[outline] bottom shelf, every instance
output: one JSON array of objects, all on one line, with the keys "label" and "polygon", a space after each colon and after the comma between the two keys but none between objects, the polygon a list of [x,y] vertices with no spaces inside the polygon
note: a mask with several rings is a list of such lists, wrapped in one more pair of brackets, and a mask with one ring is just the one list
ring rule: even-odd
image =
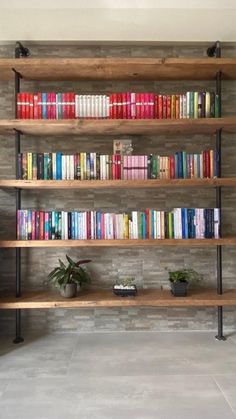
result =
[{"label": "bottom shelf", "polygon": [[24,293],[22,297],[16,298],[13,296],[4,296],[0,297],[0,309],[10,309],[57,308],[69,308],[124,307],[153,307],[170,306],[174,307],[183,306],[236,306],[236,289],[228,289],[222,295],[218,295],[214,289],[205,289],[189,290],[188,297],[173,297],[170,291],[153,289],[145,290],[139,290],[136,297],[119,297],[113,294],[112,290],[101,290],[87,289],[80,292],[76,298],[68,299],[62,298],[59,292],[45,291],[37,291]]}]

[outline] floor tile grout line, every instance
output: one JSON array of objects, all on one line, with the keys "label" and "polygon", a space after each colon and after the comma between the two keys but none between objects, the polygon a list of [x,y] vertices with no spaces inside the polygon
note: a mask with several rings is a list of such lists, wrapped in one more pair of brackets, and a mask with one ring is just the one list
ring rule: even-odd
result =
[{"label": "floor tile grout line", "polygon": [[232,406],[226,395],[224,391],[221,387],[214,375],[211,375],[212,378],[218,388],[222,394],[225,400],[230,407],[235,417],[236,417],[236,412]]}]

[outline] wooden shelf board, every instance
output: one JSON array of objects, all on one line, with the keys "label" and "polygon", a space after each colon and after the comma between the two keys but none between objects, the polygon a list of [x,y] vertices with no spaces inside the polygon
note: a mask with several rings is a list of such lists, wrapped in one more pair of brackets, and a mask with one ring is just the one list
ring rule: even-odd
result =
[{"label": "wooden shelf board", "polygon": [[115,135],[134,134],[138,135],[167,134],[177,134],[190,133],[195,134],[200,133],[210,134],[215,133],[218,128],[230,133],[236,132],[236,116],[230,116],[232,117],[216,118],[182,119],[159,119],[127,120],[123,119],[119,120],[106,119],[96,120],[77,119],[69,120],[19,120],[15,119],[5,120],[0,120],[0,134],[9,135],[15,134],[15,130],[19,130],[25,135],[32,135],[36,136],[45,135],[50,136],[73,135]]},{"label": "wooden shelf board", "polygon": [[0,179],[0,189],[10,188],[31,189],[86,189],[126,189],[130,188],[139,189],[146,188],[144,189],[153,188],[180,188],[203,187],[214,187],[221,186],[236,187],[236,177],[234,178],[225,178],[203,179],[159,179],[137,180],[64,180],[14,180]]},{"label": "wooden shelf board", "polygon": [[112,240],[25,240],[0,240],[0,248],[18,248],[59,247],[120,247],[146,247],[167,246],[171,246],[194,247],[198,246],[202,247],[207,246],[207,247],[212,246],[223,245],[236,246],[236,236],[232,237],[217,239],[154,239],[134,239]]},{"label": "wooden shelf board", "polygon": [[223,79],[229,79],[234,80],[236,77],[236,58],[142,58],[115,58],[112,57],[108,58],[42,58],[0,59],[0,80],[12,80],[14,76],[13,68],[22,75],[23,79],[30,80],[52,80],[56,81],[69,80],[211,80],[215,79],[216,73],[221,70]]},{"label": "wooden shelf board", "polygon": [[60,296],[59,292],[49,291],[39,291],[23,293],[22,297],[18,298],[11,296],[6,296],[2,295],[0,298],[0,309],[14,309],[21,308],[25,309],[40,308],[80,308],[113,307],[155,307],[170,306],[174,307],[195,306],[236,306],[236,289],[226,290],[222,295],[218,295],[214,289],[205,289],[189,290],[188,297],[176,297],[172,296],[171,292],[167,290],[158,290],[154,289],[144,290],[139,290],[136,297],[121,297],[115,296],[111,290],[88,290],[82,290],[78,297],[71,299],[66,299]]}]

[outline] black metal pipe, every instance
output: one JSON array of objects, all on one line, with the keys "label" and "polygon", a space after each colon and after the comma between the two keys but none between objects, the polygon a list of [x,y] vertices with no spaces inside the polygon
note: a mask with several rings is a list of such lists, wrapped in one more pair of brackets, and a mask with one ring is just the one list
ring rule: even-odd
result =
[{"label": "black metal pipe", "polygon": [[[16,247],[16,285],[15,293],[17,299],[21,296],[21,249]],[[21,335],[21,310],[16,308],[15,315],[15,329],[16,327],[14,343],[20,343],[24,340]],[[15,131],[15,165],[16,179],[19,179],[18,155],[21,151],[21,135],[19,131]],[[20,91],[20,81],[21,75],[15,71],[15,118],[17,118],[17,95]],[[21,209],[21,190],[16,188],[16,214],[19,209]],[[16,47],[15,53],[15,57],[19,59],[19,52]],[[17,237],[17,221],[16,223],[16,239]]]}]

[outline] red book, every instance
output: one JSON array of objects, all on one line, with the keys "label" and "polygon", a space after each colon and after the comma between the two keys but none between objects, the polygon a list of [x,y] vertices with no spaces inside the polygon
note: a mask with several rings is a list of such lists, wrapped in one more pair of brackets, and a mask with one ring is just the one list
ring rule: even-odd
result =
[{"label": "red book", "polygon": [[61,94],[62,100],[62,119],[66,119],[66,100],[65,93],[63,93]]},{"label": "red book", "polygon": [[127,111],[126,110],[127,114],[127,119],[131,119],[131,93],[129,92],[127,92],[126,101],[127,103],[126,107]]},{"label": "red book", "polygon": [[153,119],[155,118],[154,113],[154,94],[152,93],[150,94],[149,95],[149,116],[152,120]]},{"label": "red book", "polygon": [[22,112],[22,95],[21,93],[17,93],[17,119],[22,119],[21,110]]},{"label": "red book", "polygon": [[154,118],[158,119],[159,118],[158,107],[158,95],[155,95],[154,98]]},{"label": "red book", "polygon": [[35,94],[31,93],[29,95],[29,117],[30,119],[34,119],[34,95]]},{"label": "red book", "polygon": [[163,95],[158,95],[158,111],[159,119],[163,119]]},{"label": "red book", "polygon": [[51,119],[56,119],[56,93],[51,93]]},{"label": "red book", "polygon": [[119,93],[117,95],[117,119],[121,119],[123,118],[122,107],[122,95],[123,94]]},{"label": "red book", "polygon": [[26,95],[25,93],[21,93],[21,119],[26,119]]},{"label": "red book", "polygon": [[114,93],[113,96],[113,112],[112,110],[113,119],[117,119],[118,117],[118,107],[117,103],[118,101],[118,97],[117,93]]},{"label": "red book", "polygon": [[163,107],[162,105],[163,113],[163,119],[166,119],[167,117],[167,96],[165,95],[162,96],[163,100]]},{"label": "red book", "polygon": [[122,115],[123,119],[127,119],[127,95],[126,93],[122,93]]},{"label": "red book", "polygon": [[170,158],[170,178],[173,179],[175,178],[175,159],[173,155],[171,155]]},{"label": "red book", "polygon": [[87,211],[86,216],[86,222],[87,220],[86,225],[87,230],[86,233],[86,237],[87,239],[91,239],[91,213]]},{"label": "red book", "polygon": [[43,211],[40,211],[39,216],[39,240],[44,240],[45,236],[44,234],[45,228],[44,230],[45,215]]},{"label": "red book", "polygon": [[149,110],[149,95],[148,93],[144,93],[143,95],[144,105],[144,119],[150,119]]},{"label": "red book", "polygon": [[140,93],[136,93],[136,119],[141,119],[141,95]]},{"label": "red book", "polygon": [[167,95],[167,119],[170,119],[171,117],[171,95]]},{"label": "red book", "polygon": [[210,152],[208,149],[205,153],[206,157],[206,177],[209,178],[210,178]]},{"label": "red book", "polygon": [[180,95],[176,95],[176,110],[175,108],[176,119],[179,119],[180,117]]},{"label": "red book", "polygon": [[140,95],[140,118],[143,119],[145,118],[145,110],[144,99],[144,95],[142,92]]},{"label": "red book", "polygon": [[38,119],[38,96],[39,95],[35,94],[33,96],[33,115],[34,119]]},{"label": "red book", "polygon": [[[71,119],[75,119],[75,93],[71,93],[70,95],[71,99]],[[94,109],[93,110],[94,112]]]},{"label": "red book", "polygon": [[29,93],[25,93],[25,119],[30,119],[30,106],[29,99],[30,101],[29,96],[30,94]]},{"label": "red book", "polygon": [[42,119],[42,93],[38,93],[37,98],[38,96],[38,103],[37,101],[38,105],[38,111],[37,113],[38,119]]},{"label": "red book", "polygon": [[116,155],[117,171],[117,179],[121,179],[121,155]]},{"label": "red book", "polygon": [[112,156],[112,178],[113,180],[117,179],[116,166],[116,156],[114,153]]}]

